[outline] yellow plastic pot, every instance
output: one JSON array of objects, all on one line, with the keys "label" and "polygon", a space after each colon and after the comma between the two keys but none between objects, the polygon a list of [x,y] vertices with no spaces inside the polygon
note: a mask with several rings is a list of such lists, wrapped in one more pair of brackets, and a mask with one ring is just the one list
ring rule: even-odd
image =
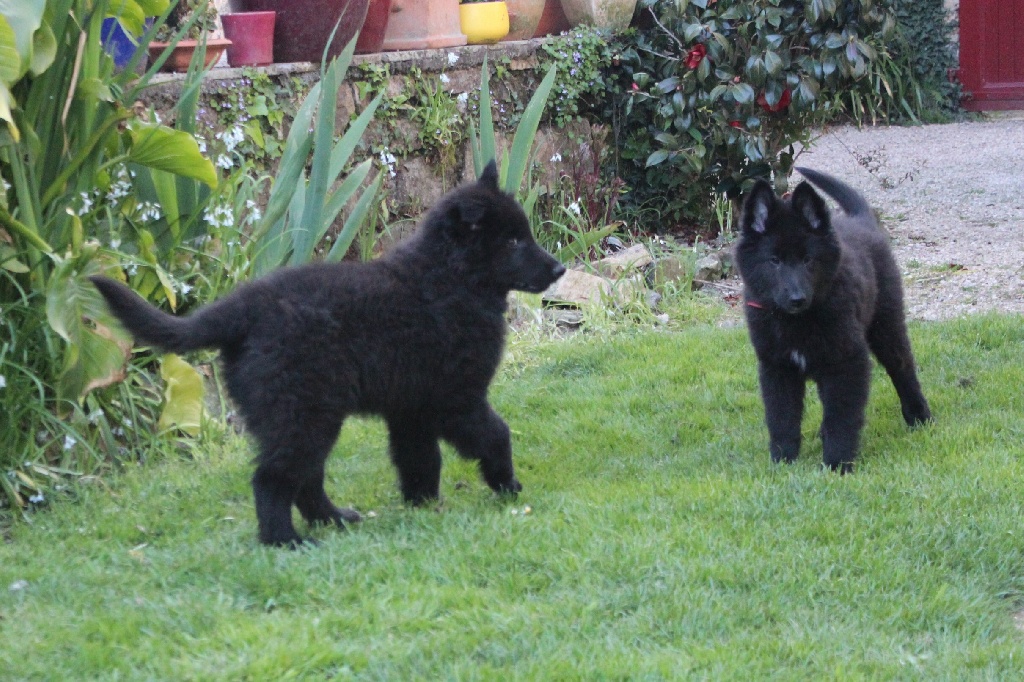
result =
[{"label": "yellow plastic pot", "polygon": [[505,1],[465,3],[459,5],[461,30],[467,37],[468,44],[492,44],[500,40],[508,34],[510,27],[508,10]]}]

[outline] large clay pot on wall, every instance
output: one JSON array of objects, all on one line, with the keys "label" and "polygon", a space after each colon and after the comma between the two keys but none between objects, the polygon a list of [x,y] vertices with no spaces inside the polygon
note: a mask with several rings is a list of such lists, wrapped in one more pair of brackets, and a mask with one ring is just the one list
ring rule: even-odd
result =
[{"label": "large clay pot on wall", "polygon": [[621,31],[628,28],[636,6],[637,0],[561,0],[564,12],[569,21],[573,26],[585,24],[614,31]]},{"label": "large clay pot on wall", "polygon": [[386,30],[382,49],[386,51],[393,50],[410,50],[459,46],[467,44],[467,40],[460,28],[459,0],[392,0],[391,17]]},{"label": "large clay pot on wall", "polygon": [[545,7],[545,0],[505,0],[509,16],[510,29],[508,35],[502,40],[525,40],[533,37],[537,29]]},{"label": "large clay pot on wall", "polygon": [[339,55],[347,44],[362,27],[366,17],[369,0],[232,0],[233,11],[276,11],[274,34],[274,58],[276,62],[320,62],[329,38],[340,16],[341,21],[328,53],[328,58]]},{"label": "large clay pot on wall", "polygon": [[370,0],[365,21],[359,35],[355,52],[359,54],[377,53],[381,51],[390,17],[392,5],[392,0]]}]

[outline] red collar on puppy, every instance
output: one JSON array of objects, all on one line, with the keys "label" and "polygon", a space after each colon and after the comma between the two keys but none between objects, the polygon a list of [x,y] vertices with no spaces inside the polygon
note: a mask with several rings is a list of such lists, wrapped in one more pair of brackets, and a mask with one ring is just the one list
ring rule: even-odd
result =
[{"label": "red collar on puppy", "polygon": [[758,309],[765,309],[765,306],[755,301],[751,301],[749,300],[745,302],[747,306]]}]

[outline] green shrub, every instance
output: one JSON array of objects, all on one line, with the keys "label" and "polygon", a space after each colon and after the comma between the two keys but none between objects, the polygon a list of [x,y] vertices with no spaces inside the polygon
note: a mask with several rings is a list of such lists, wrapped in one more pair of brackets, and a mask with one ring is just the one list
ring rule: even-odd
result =
[{"label": "green shrub", "polygon": [[890,0],[897,16],[900,40],[895,43],[894,54],[907,63],[922,91],[922,116],[926,121],[945,120],[959,109],[960,86],[949,74],[959,67],[952,39],[954,23],[944,6],[943,0]]},{"label": "green shrub", "polygon": [[867,74],[878,54],[873,45],[885,42],[894,32],[895,16],[881,4],[870,0],[642,0],[650,27],[625,36],[612,66],[619,71],[619,84],[626,92],[621,108],[614,116],[620,152],[618,171],[632,190],[626,201],[636,210],[651,210],[661,226],[708,219],[717,194],[737,195],[757,178],[773,178],[781,190],[792,168],[794,144],[807,142],[813,128],[834,114],[833,94]]}]

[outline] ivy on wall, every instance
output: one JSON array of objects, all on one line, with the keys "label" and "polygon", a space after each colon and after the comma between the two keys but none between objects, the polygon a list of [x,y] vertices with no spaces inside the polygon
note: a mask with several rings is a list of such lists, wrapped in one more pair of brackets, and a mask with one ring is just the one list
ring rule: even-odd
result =
[{"label": "ivy on wall", "polygon": [[958,68],[956,46],[953,39],[956,21],[947,11],[942,0],[891,0],[897,19],[899,32],[902,38],[893,46],[893,50],[908,61],[925,96],[924,109],[932,112],[931,119],[959,109],[960,87],[949,75]]}]

